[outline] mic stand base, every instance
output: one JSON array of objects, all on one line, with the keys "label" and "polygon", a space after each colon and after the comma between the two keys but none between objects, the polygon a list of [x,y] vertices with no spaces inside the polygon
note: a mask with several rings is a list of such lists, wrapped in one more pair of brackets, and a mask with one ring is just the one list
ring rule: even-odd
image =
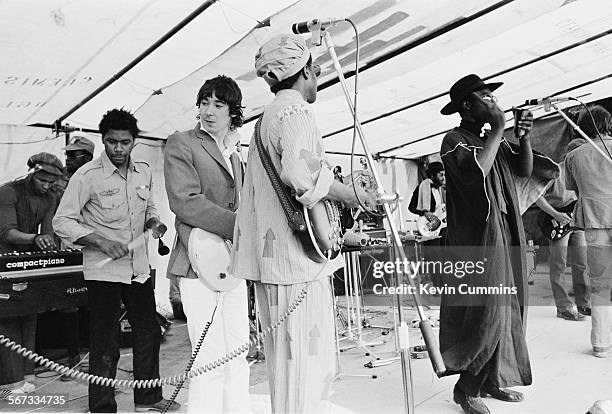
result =
[{"label": "mic stand base", "polygon": [[[360,377],[367,378],[376,379],[379,377],[377,375],[365,374],[351,374],[342,372],[340,361],[340,354],[342,351],[339,345],[340,340],[337,325],[338,315],[342,315],[339,309],[336,296],[332,294],[334,303],[333,305],[336,312],[334,318],[335,343],[336,347],[336,362],[337,372],[332,381],[342,380],[341,379],[349,377]],[[332,293],[333,291],[333,280],[332,283]],[[343,323],[345,321],[340,321]]]}]

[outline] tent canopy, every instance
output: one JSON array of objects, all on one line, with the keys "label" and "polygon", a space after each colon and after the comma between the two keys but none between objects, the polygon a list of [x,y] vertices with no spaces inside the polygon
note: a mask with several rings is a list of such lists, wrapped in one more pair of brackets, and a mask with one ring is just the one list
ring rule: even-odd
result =
[{"label": "tent canopy", "polygon": [[[277,0],[256,1],[240,0],[170,2],[158,0],[64,2],[59,0],[9,0],[0,3],[4,23],[0,28],[0,53],[7,58],[0,69],[0,131],[9,131],[0,138],[2,145],[55,138],[48,128],[22,128],[29,125],[52,125],[200,6],[205,10],[101,93],[70,114],[63,122],[78,127],[96,129],[101,115],[110,108],[123,107],[135,110],[144,136],[164,139],[173,132],[194,126],[195,96],[204,80],[222,73],[235,78],[243,91],[246,118],[253,119],[273,97],[264,82],[256,77],[253,66],[256,49],[274,34],[289,31],[293,22],[336,16],[350,18],[359,30],[361,44],[358,111],[371,151],[385,155],[413,158],[437,152],[444,132],[458,123],[458,116],[441,116],[439,110],[448,100],[447,90],[460,77],[471,72],[506,84],[495,93],[506,110],[529,99],[559,94],[584,97],[587,102],[607,97],[612,83],[612,3],[608,0],[463,0],[440,0],[421,2],[402,0],[303,0],[299,1]],[[352,119],[325,46],[311,48],[315,60],[323,69],[315,112],[329,151],[350,152]],[[353,74],[355,62],[355,36],[349,23],[341,23],[330,29],[344,73]],[[248,143],[254,122],[248,122],[242,129],[243,140]],[[544,116],[544,110],[538,109],[535,116]],[[351,89],[354,76],[348,78]]]}]

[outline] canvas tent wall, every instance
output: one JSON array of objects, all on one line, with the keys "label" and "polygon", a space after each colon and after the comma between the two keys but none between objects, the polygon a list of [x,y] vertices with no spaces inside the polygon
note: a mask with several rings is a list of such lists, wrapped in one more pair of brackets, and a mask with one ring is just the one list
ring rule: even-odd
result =
[{"label": "canvas tent wall", "polygon": [[[3,182],[22,173],[28,155],[44,150],[60,155],[65,137],[50,130],[58,119],[72,126],[96,130],[101,115],[110,108],[123,106],[136,111],[144,136],[164,140],[170,133],[194,126],[195,92],[205,79],[223,72],[236,78],[244,92],[247,117],[254,118],[272,97],[265,84],[253,74],[253,57],[257,48],[273,34],[288,31],[292,23],[317,18],[339,16],[352,18],[359,30],[361,43],[359,115],[372,150],[379,155],[415,159],[437,152],[444,132],[458,123],[457,116],[442,117],[438,110],[446,103],[448,87],[458,78],[473,71],[486,79],[504,80],[505,85],[496,92],[504,109],[522,103],[525,99],[561,94],[584,95],[587,102],[610,96],[612,52],[612,3],[608,0],[440,0],[424,2],[405,0],[275,0],[169,1],[159,0],[110,1],[12,0],[0,2],[0,52],[6,59],[0,70],[0,176]],[[351,149],[351,119],[325,47],[312,48],[315,59],[324,68],[318,102],[314,108],[328,150],[346,154]],[[62,119],[73,108],[194,11],[206,4],[205,10],[101,93]],[[350,26],[341,24],[330,29],[345,73],[351,84],[356,42]],[[158,168],[163,146],[156,141],[143,141],[139,148]],[[404,173],[410,182],[415,165],[409,162],[396,171],[396,184]],[[246,141],[251,137],[253,121],[241,129]],[[403,162],[386,160],[383,165],[399,165]],[[537,117],[545,115],[541,108],[536,110]],[[508,111],[508,126],[513,121]],[[345,157],[336,163],[347,163]]]},{"label": "canvas tent wall", "polygon": [[[245,93],[247,118],[258,114],[271,97],[266,85],[254,76],[253,57],[258,46],[275,33],[288,32],[292,23],[317,17],[338,16],[351,18],[359,28],[361,44],[360,115],[374,152],[415,158],[431,152],[438,145],[443,131],[456,123],[456,117],[440,117],[439,108],[444,105],[448,88],[459,77],[470,72],[507,82],[498,94],[505,109],[521,103],[527,98],[547,96],[565,90],[574,96],[590,91],[589,101],[605,97],[610,84],[612,2],[605,0],[519,0],[489,1],[483,0],[414,2],[408,0],[270,1],[225,0],[213,2],[205,11],[94,99],[88,102],[64,121],[72,125],[96,129],[101,113],[113,106],[125,106],[136,110],[146,135],[164,139],[172,132],[191,127],[195,113],[193,94],[204,79],[222,73],[236,77]],[[203,2],[194,0],[172,3],[160,0],[63,2],[59,0],[40,1],[10,1],[0,4],[5,23],[0,28],[0,53],[11,58],[0,69],[0,124],[21,125],[51,125],[68,110],[111,77]],[[316,110],[329,150],[347,152],[350,147],[351,119],[324,46],[312,50],[317,62],[323,65],[322,88]],[[341,24],[330,29],[345,72],[350,74],[355,51],[354,36],[349,25]],[[251,122],[245,128],[245,136],[250,136]],[[390,151],[408,141],[413,144]]]}]

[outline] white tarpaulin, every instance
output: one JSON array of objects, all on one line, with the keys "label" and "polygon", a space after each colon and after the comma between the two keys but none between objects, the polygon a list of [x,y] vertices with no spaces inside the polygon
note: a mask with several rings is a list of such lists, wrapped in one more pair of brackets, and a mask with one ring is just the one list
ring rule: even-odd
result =
[{"label": "white tarpaulin", "polygon": [[[136,110],[144,135],[163,139],[175,130],[192,127],[196,115],[194,97],[203,80],[221,73],[236,77],[244,93],[247,117],[256,116],[272,97],[263,81],[254,77],[253,62],[256,49],[273,34],[289,31],[292,23],[318,17],[347,17],[354,21],[360,31],[362,72],[359,78],[359,112],[372,151],[412,158],[438,151],[442,132],[456,124],[457,116],[443,117],[438,112],[448,99],[444,94],[456,79],[471,72],[507,83],[497,91],[502,105],[508,108],[530,98],[544,97],[565,90],[568,95],[590,93],[588,101],[608,96],[612,43],[610,39],[612,2],[608,0],[514,0],[496,1],[474,0],[438,0],[423,2],[405,0],[271,1],[222,0],[216,2],[98,96],[66,118],[65,123],[95,129],[102,113],[109,108],[123,106]],[[51,124],[160,38],[203,2],[199,1],[79,1],[12,1],[1,2],[0,51],[7,62],[0,67],[0,124],[11,125]],[[322,88],[315,109],[329,150],[349,152],[351,119],[325,47],[313,48],[314,59],[323,66]],[[344,72],[353,71],[355,44],[350,25],[342,23],[330,29]],[[42,140],[51,132],[47,129],[36,136],[25,134],[23,139]],[[243,127],[242,136],[248,141],[253,122]],[[388,151],[415,140],[416,144]]]},{"label": "white tarpaulin", "polygon": [[[457,116],[443,117],[438,111],[448,100],[447,91],[456,79],[473,72],[486,79],[506,82],[496,93],[505,109],[532,99],[560,93],[573,96],[588,94],[583,100],[592,101],[610,96],[612,81],[612,0],[429,0],[220,0],[135,0],[125,1],[5,0],[0,3],[0,55],[4,56],[0,71],[0,183],[26,173],[25,160],[35,152],[46,151],[61,156],[66,134],[53,132],[50,127],[61,119],[63,125],[96,130],[102,114],[109,109],[119,107],[135,110],[144,136],[158,138],[162,141],[141,140],[133,153],[149,161],[154,171],[155,197],[165,222],[172,222],[163,184],[163,140],[172,132],[193,127],[195,120],[195,94],[205,80],[222,73],[236,78],[243,91],[246,117],[255,118],[272,98],[265,82],[255,76],[253,65],[256,49],[275,33],[289,32],[293,23],[316,18],[342,17],[351,19],[357,25],[360,40],[359,113],[371,151],[384,155],[414,158],[438,152],[443,132],[459,123]],[[351,152],[352,120],[326,48],[312,47],[313,58],[323,68],[318,99],[314,109],[328,150],[344,153]],[[386,189],[404,196],[403,212],[417,180],[416,163],[382,158],[378,166]],[[350,88],[354,82],[355,38],[350,25],[342,23],[329,29]],[[158,41],[162,44],[96,96],[80,105],[81,102]],[[197,9],[204,10],[163,43],[163,37]],[[167,259],[152,254],[152,263],[163,275]],[[249,122],[240,130],[245,143],[249,141],[254,122]],[[337,155],[331,160],[348,172],[348,157]],[[168,285],[160,283],[157,290],[158,302],[163,302]],[[171,243],[174,232],[171,228],[165,242]],[[102,143],[94,137],[99,153]],[[540,108],[535,115],[545,115]]]}]

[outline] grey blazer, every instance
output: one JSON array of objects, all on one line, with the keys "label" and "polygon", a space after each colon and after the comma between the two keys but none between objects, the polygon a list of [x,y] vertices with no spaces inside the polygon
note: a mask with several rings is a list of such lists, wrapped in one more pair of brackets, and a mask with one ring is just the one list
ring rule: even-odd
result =
[{"label": "grey blazer", "polygon": [[176,215],[175,223],[177,238],[169,259],[168,274],[193,278],[197,277],[191,268],[187,251],[188,240],[191,229],[195,227],[217,234],[225,239],[232,239],[240,190],[242,186],[243,170],[238,154],[232,154],[231,161],[235,178],[233,178],[214,139],[207,133],[201,130],[198,123],[193,130],[174,133],[168,137],[164,154],[164,173],[166,190],[171,211]]}]

